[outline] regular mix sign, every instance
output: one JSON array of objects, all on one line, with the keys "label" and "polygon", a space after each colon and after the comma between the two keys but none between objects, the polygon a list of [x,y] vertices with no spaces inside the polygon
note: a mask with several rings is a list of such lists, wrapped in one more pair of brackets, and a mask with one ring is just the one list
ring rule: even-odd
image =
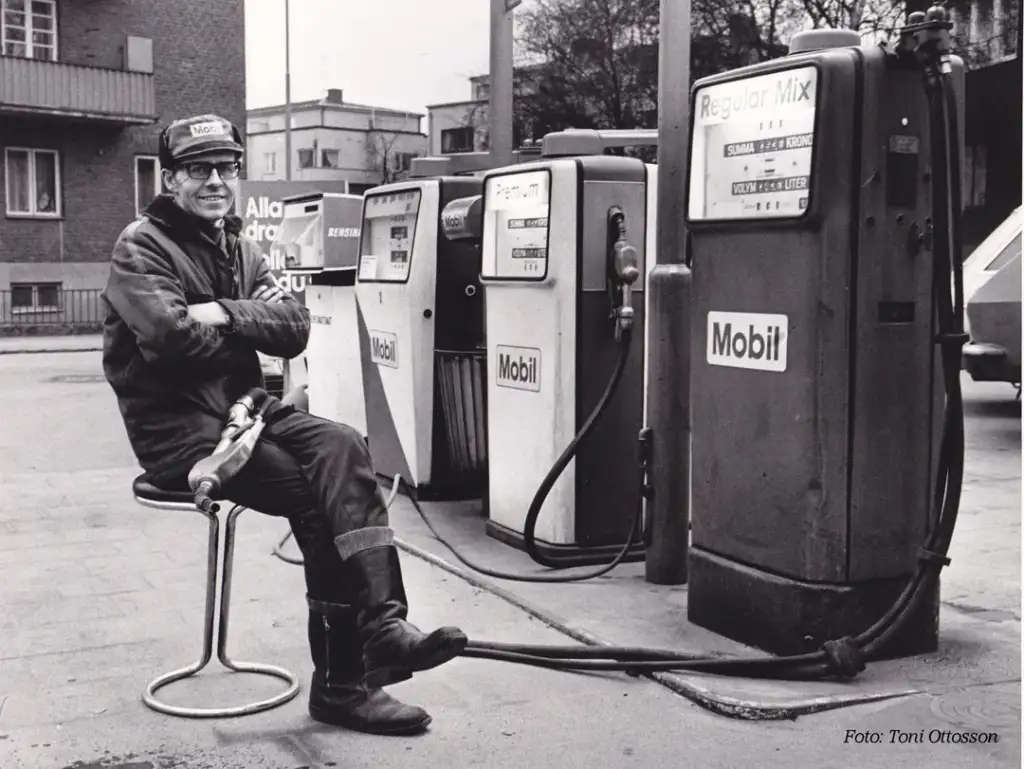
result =
[{"label": "regular mix sign", "polygon": [[778,218],[800,216],[809,207],[817,96],[818,74],[815,66],[807,66],[706,86],[698,90],[695,101],[689,214],[693,220]]}]

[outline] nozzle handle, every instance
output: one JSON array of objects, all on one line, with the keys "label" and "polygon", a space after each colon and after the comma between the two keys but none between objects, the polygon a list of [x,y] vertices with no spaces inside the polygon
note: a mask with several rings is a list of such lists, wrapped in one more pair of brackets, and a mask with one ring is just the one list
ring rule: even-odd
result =
[{"label": "nozzle handle", "polygon": [[219,506],[210,496],[215,490],[216,485],[214,481],[210,480],[203,480],[198,486],[194,494],[194,503],[197,508],[205,513],[217,513],[219,510]]}]

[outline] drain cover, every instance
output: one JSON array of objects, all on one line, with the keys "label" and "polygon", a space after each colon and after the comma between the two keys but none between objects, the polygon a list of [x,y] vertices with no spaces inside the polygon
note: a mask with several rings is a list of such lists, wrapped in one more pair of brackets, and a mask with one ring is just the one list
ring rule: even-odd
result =
[{"label": "drain cover", "polygon": [[57,383],[93,383],[106,382],[105,376],[101,374],[69,374],[52,377],[47,381]]},{"label": "drain cover", "polygon": [[980,686],[954,692],[932,700],[931,710],[937,715],[953,724],[971,729],[1018,726],[1021,721],[1021,692],[1019,686],[1009,685],[1005,686]]}]

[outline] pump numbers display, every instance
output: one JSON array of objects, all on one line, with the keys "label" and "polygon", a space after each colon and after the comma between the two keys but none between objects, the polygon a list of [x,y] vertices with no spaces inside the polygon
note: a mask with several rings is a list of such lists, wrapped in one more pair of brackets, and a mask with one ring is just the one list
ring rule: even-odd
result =
[{"label": "pump numbers display", "polygon": [[501,279],[544,279],[547,270],[550,200],[549,195],[550,178],[547,171],[528,172],[503,174],[486,179],[482,264],[482,278]]},{"label": "pump numbers display", "polygon": [[510,219],[508,222],[508,229],[526,229],[547,228],[548,224],[547,218],[533,218],[531,219]]},{"label": "pump numbers display", "polygon": [[366,195],[364,206],[361,248],[358,279],[362,282],[404,282],[409,276],[421,194],[420,189],[410,189],[405,191]]},{"label": "pump numbers display", "polygon": [[546,258],[546,248],[513,248],[511,253],[512,259],[541,259]]},{"label": "pump numbers display", "polygon": [[691,220],[747,219],[797,217],[806,211],[810,198],[818,74],[813,65],[701,87],[696,93],[691,167],[689,216]]}]

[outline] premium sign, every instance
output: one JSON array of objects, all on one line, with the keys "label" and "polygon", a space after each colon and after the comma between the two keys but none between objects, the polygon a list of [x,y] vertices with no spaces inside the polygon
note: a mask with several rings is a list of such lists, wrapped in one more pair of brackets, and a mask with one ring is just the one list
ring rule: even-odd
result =
[{"label": "premium sign", "polygon": [[540,367],[541,353],[540,349],[498,345],[496,347],[497,363],[496,382],[497,386],[536,392],[540,392]]},{"label": "premium sign", "polygon": [[377,364],[397,369],[399,367],[396,335],[392,333],[374,330],[369,330],[371,361]]},{"label": "premium sign", "polygon": [[714,312],[708,312],[707,333],[707,362],[712,365],[777,372],[785,372],[787,365],[789,324],[787,316],[776,314]]},{"label": "premium sign", "polygon": [[482,265],[482,274],[485,278],[544,279],[547,270],[550,199],[550,182],[547,170],[504,174],[486,180]]}]

